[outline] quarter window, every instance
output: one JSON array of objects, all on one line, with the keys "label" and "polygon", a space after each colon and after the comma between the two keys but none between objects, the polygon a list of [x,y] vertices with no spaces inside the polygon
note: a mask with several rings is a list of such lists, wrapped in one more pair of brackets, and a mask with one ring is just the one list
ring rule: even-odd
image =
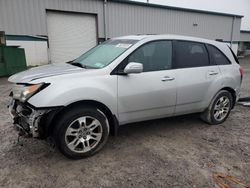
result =
[{"label": "quarter window", "polygon": [[207,51],[205,45],[201,43],[185,41],[175,41],[174,45],[175,51],[175,68],[188,68],[193,67],[208,66],[209,64],[209,60]]},{"label": "quarter window", "polygon": [[143,65],[143,72],[155,71],[171,69],[172,67],[172,42],[170,41],[154,41],[156,42],[151,42],[144,45],[140,47],[128,57],[127,62],[127,63],[131,62],[135,62],[142,63]]},{"label": "quarter window", "polygon": [[209,50],[211,64],[216,65],[224,65],[231,64],[229,60],[228,60],[223,53],[216,48],[211,45],[206,46],[208,47],[208,52]]}]

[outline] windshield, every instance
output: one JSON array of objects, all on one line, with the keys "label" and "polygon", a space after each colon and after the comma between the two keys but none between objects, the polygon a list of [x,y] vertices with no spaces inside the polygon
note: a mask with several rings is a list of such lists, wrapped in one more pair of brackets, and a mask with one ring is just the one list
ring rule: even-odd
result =
[{"label": "windshield", "polygon": [[134,44],[139,40],[137,40],[115,39],[113,40],[111,39],[95,47],[88,51],[72,62],[72,64],[81,64],[82,67],[96,68],[97,69],[102,68],[108,65],[115,59],[123,53]]}]

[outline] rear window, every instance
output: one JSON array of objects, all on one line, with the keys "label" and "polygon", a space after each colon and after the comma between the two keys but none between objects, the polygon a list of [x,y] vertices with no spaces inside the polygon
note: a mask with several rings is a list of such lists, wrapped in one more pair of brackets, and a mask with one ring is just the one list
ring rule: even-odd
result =
[{"label": "rear window", "polygon": [[210,60],[211,64],[216,65],[226,65],[231,64],[231,63],[222,52],[215,47],[211,45],[207,45],[207,48],[209,52],[210,56]]}]

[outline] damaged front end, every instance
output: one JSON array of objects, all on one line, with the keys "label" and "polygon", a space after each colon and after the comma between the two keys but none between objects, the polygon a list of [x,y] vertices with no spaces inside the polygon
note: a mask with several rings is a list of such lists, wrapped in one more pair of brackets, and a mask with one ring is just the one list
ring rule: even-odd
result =
[{"label": "damaged front end", "polygon": [[13,123],[20,136],[24,136],[39,138],[44,138],[48,136],[49,134],[49,127],[51,123],[53,118],[58,110],[58,108],[48,109],[37,109],[27,103],[28,102],[24,103],[14,99],[13,98],[8,106],[9,110],[9,111],[13,119]]}]

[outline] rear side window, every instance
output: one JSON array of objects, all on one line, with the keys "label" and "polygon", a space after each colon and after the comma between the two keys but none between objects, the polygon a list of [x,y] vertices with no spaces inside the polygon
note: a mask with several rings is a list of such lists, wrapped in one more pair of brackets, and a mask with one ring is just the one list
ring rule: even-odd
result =
[{"label": "rear side window", "polygon": [[194,67],[209,66],[209,60],[207,51],[205,45],[201,43],[185,41],[176,41],[174,42],[175,56],[175,68],[189,68]]},{"label": "rear side window", "polygon": [[226,65],[231,64],[230,62],[225,56],[222,52],[215,47],[211,45],[207,45],[208,51],[209,51],[211,64],[216,65]]}]

